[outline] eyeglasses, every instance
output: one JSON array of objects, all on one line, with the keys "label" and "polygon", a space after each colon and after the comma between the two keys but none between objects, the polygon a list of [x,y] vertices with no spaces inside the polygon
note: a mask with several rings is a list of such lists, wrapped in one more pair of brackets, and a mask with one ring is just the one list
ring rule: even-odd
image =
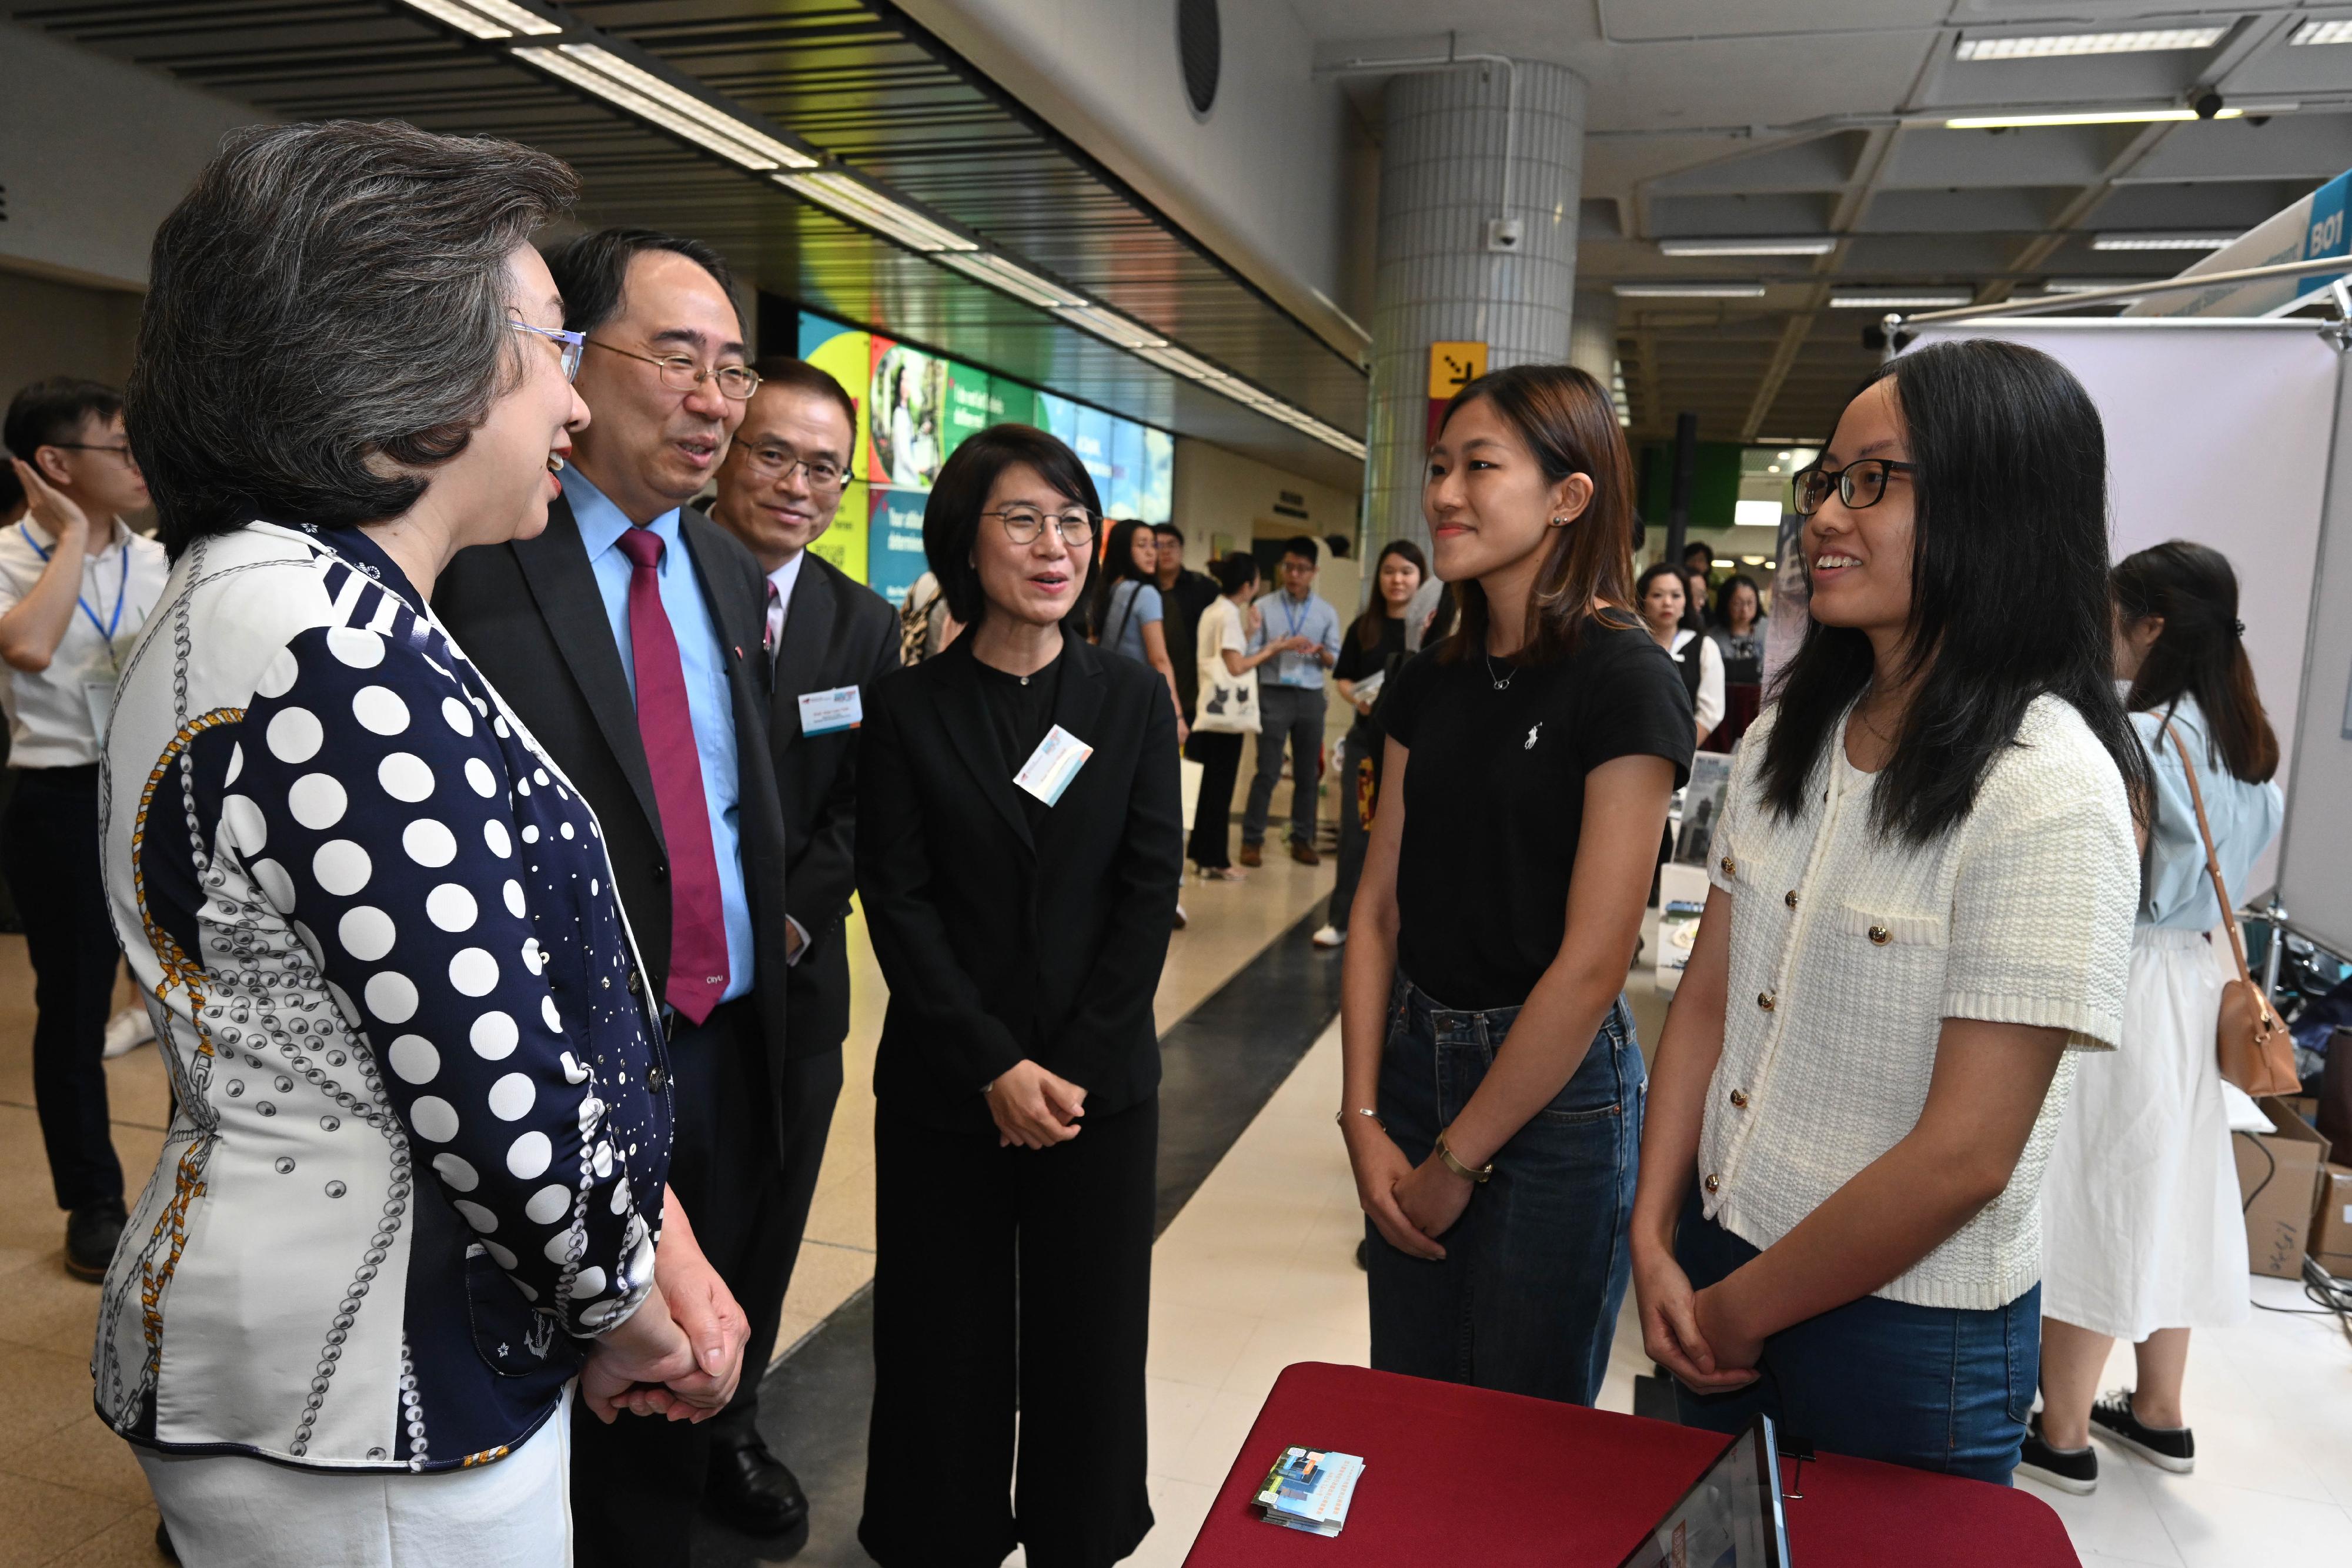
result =
[{"label": "eyeglasses", "polygon": [[1824,502],[1833,489],[1847,509],[1864,509],[1882,500],[1891,474],[1916,472],[1916,464],[1876,458],[1859,460],[1838,471],[1813,467],[1792,476],[1792,507],[1800,517],[1811,517]]},{"label": "eyeglasses", "polygon": [[558,346],[562,371],[567,382],[574,380],[583,353],[584,335],[577,331],[546,329],[519,320],[509,320],[509,327],[551,340]]},{"label": "eyeglasses", "polygon": [[[981,514],[998,517],[1011,541],[1017,545],[1026,545],[1037,540],[1047,523],[1048,516],[1034,507],[1016,506]],[[1052,524],[1064,544],[1073,549],[1084,549],[1092,542],[1100,520],[1097,515],[1080,507],[1052,516]]]},{"label": "eyeglasses", "polygon": [[747,461],[754,476],[767,482],[781,483],[797,470],[803,474],[811,491],[825,495],[839,492],[848,480],[845,470],[825,458],[802,458],[787,449],[773,446],[763,446],[746,449]]},{"label": "eyeglasses", "polygon": [[39,444],[59,449],[100,452],[112,454],[127,465],[136,466],[136,458],[129,444],[112,444],[64,442],[44,442]]},{"label": "eyeglasses", "polygon": [[731,364],[707,370],[687,356],[656,357],[638,353],[598,340],[587,340],[589,345],[657,366],[663,384],[671,391],[691,393],[707,380],[715,380],[723,396],[733,402],[747,402],[761,382],[761,378],[746,365]]}]

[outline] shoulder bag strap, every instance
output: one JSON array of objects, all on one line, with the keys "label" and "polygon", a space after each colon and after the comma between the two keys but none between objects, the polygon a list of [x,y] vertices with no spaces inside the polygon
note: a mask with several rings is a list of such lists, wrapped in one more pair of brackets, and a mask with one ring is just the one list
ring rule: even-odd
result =
[{"label": "shoulder bag strap", "polygon": [[2165,723],[2165,732],[2182,761],[2206,857],[2208,873],[2223,916],[2240,979],[2252,986],[2252,978],[2235,910],[2227,893],[2201,796],[2197,771],[2190,756],[2169,718]]}]

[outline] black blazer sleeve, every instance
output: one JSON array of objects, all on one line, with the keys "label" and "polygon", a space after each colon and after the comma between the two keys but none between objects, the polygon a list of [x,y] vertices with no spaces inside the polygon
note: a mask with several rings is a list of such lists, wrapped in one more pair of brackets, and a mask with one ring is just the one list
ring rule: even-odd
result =
[{"label": "black blazer sleeve", "polygon": [[856,863],[871,941],[885,976],[922,976],[921,985],[893,987],[892,1021],[902,1009],[914,1026],[898,1036],[922,1053],[939,1091],[968,1092],[975,1102],[985,1085],[1027,1055],[1006,1025],[987,1009],[982,992],[957,957],[957,946],[929,893],[937,872],[926,843],[916,778],[917,759],[910,751],[887,687],[866,712],[862,737]]},{"label": "black blazer sleeve", "polygon": [[[863,723],[856,743],[845,747],[830,788],[813,821],[807,841],[786,871],[790,915],[812,942],[818,940],[854,893],[856,873],[855,852],[861,754],[866,739]],[[852,638],[853,678],[861,687],[862,698],[870,699],[880,679],[901,667],[898,622],[886,602],[868,593],[862,600],[845,595],[848,606],[861,612]],[[791,695],[779,693],[778,701],[791,700]]]},{"label": "black blazer sleeve", "polygon": [[[1183,835],[1176,719],[1167,700],[1151,700],[1113,872],[1115,893],[1108,929],[1072,1011],[1056,1036],[1056,1057],[1066,1057],[1090,1040],[1157,1035],[1152,1007],[1171,934],[1183,863]],[[1154,698],[1164,699],[1165,689],[1154,676]]]}]

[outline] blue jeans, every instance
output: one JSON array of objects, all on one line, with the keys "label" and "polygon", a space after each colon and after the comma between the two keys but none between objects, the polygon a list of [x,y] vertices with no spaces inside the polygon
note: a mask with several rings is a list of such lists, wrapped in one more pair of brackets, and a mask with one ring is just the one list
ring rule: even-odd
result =
[{"label": "blue jeans", "polygon": [[[1733,1434],[1759,1411],[1774,1418],[1783,1450],[1837,1453],[2008,1485],[2017,1464],[2038,1377],[2040,1342],[2039,1283],[2004,1307],[1989,1310],[1930,1308],[1871,1296],[1852,1301],[1771,1335],[1765,1342],[1758,1382],[1728,1394],[1701,1396],[1676,1384],[1679,1419],[1684,1425]],[[1677,1228],[1676,1254],[1695,1288],[1705,1289],[1759,1255],[1759,1249],[1702,1216],[1695,1195]]]},{"label": "blue jeans", "polygon": [[[1559,1094],[1494,1155],[1492,1179],[1475,1189],[1459,1221],[1440,1239],[1448,1256],[1431,1262],[1394,1249],[1367,1219],[1371,1364],[1377,1369],[1591,1406],[1607,1371],[1614,1326],[1630,1276],[1628,1226],[1635,1186],[1645,1080],[1631,1013],[1622,998],[1613,1005],[1578,1069]],[[1475,1092],[1520,1010],[1516,1007],[1477,1012],[1445,1009],[1400,973],[1391,999],[1377,1106],[1395,1143],[1417,1165]]]}]

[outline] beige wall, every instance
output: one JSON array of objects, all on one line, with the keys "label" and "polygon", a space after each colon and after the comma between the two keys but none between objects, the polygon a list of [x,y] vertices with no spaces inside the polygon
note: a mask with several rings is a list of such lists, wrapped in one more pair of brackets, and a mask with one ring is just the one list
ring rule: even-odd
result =
[{"label": "beige wall", "polygon": [[[1307,533],[1320,538],[1335,532],[1355,539],[1359,531],[1359,496],[1323,486],[1198,440],[1180,437],[1175,449],[1173,518],[1186,535],[1187,564],[1203,568],[1211,558],[1211,536],[1227,534],[1239,549],[1250,538]],[[1277,513],[1277,506],[1306,510],[1306,519]],[[1285,499],[1286,495],[1299,497],[1296,504]]]},{"label": "beige wall", "polygon": [[131,291],[91,287],[0,270],[0,404],[28,382],[60,374],[100,381],[121,388],[129,371],[142,297]]}]

